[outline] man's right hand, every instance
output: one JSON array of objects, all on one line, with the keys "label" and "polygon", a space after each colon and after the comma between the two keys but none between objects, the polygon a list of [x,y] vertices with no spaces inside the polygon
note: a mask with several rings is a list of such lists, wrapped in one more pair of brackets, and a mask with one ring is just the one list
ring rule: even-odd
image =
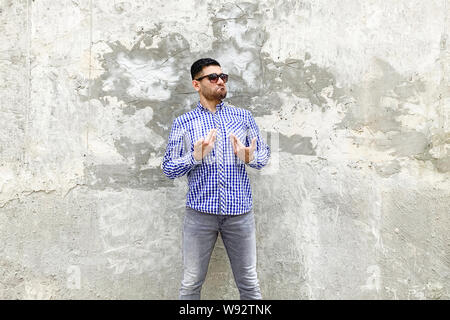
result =
[{"label": "man's right hand", "polygon": [[213,149],[216,138],[217,129],[215,128],[209,132],[206,138],[207,139],[202,138],[195,143],[194,146],[194,159],[198,161],[201,160]]}]

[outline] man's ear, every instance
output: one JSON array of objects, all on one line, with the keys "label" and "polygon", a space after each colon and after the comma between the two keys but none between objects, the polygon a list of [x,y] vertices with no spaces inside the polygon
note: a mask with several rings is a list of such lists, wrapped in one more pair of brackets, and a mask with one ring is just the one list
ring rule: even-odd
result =
[{"label": "man's ear", "polygon": [[200,89],[200,85],[198,81],[194,80],[192,80],[192,85],[194,89],[198,92]]}]

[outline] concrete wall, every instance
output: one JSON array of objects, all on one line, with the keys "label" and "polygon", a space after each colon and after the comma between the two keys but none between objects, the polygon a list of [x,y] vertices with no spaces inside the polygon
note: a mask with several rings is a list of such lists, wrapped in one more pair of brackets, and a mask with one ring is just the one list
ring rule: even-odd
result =
[{"label": "concrete wall", "polygon": [[[162,175],[160,165],[173,118],[191,109],[198,97],[191,87],[189,69],[194,60],[208,56],[218,59],[230,76],[228,102],[251,111],[273,152],[269,165],[260,172],[250,168],[257,228],[258,268],[263,297],[269,299],[450,299],[450,97],[449,0],[358,1],[225,1],[193,0],[187,1],[1,0],[0,15],[0,298],[177,299],[181,274],[181,231],[187,187],[185,177],[172,181]],[[224,248],[220,238],[212,257],[203,295],[204,299],[230,299],[239,297]]]}]

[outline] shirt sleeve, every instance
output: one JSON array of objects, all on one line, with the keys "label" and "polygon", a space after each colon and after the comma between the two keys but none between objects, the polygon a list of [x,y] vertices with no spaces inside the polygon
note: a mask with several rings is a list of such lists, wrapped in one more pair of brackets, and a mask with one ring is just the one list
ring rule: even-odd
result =
[{"label": "shirt sleeve", "polygon": [[267,163],[269,159],[271,153],[270,148],[264,141],[261,136],[259,129],[250,111],[247,111],[247,118],[248,132],[245,144],[246,147],[249,147],[253,138],[255,137],[257,138],[256,142],[257,146],[254,152],[254,159],[246,164],[251,167],[259,170],[263,168]]},{"label": "shirt sleeve", "polygon": [[163,172],[168,178],[173,179],[180,177],[184,175],[197,165],[201,164],[203,160],[195,160],[193,156],[193,152],[186,147],[184,138],[185,130],[179,125],[175,119],[172,125],[171,131],[169,135],[168,143],[166,149],[161,166]]}]

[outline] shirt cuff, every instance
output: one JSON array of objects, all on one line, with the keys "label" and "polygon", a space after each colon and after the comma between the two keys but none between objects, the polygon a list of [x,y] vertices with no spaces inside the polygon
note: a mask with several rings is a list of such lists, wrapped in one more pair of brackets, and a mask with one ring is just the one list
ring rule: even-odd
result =
[{"label": "shirt cuff", "polygon": [[191,153],[190,162],[193,166],[194,165],[202,164],[202,160],[196,160],[193,155],[193,152]]},{"label": "shirt cuff", "polygon": [[258,157],[257,152],[255,149],[254,153],[254,157],[253,160],[247,163],[249,165],[255,165],[257,162],[257,155]]}]

